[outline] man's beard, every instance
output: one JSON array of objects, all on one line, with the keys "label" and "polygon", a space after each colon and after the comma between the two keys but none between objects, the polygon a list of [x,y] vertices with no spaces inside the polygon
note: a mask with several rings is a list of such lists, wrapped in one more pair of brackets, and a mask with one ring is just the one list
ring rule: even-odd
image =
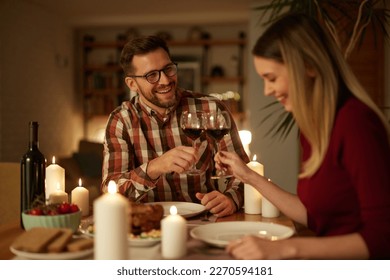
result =
[{"label": "man's beard", "polygon": [[161,101],[156,93],[149,92],[149,94],[145,94],[142,90],[141,92],[141,95],[149,102],[156,106],[160,107],[161,108],[169,108],[177,104],[177,92],[175,88],[175,93],[174,98],[166,101]]}]

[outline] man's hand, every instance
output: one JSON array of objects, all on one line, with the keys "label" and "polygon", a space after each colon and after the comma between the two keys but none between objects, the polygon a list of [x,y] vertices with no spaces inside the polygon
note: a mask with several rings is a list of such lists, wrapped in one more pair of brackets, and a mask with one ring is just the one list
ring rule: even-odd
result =
[{"label": "man's hand", "polygon": [[225,195],[217,191],[212,191],[212,192],[205,194],[201,193],[197,193],[196,196],[206,208],[208,210],[213,214],[218,217],[222,217],[227,216],[232,214],[236,211],[236,207],[235,204],[232,199]]},{"label": "man's hand", "polygon": [[186,146],[179,146],[170,150],[159,157],[154,159],[149,162],[147,170],[147,174],[151,179],[155,179],[162,175],[162,174],[174,172],[178,173],[182,173],[188,170],[193,164],[193,163],[197,162],[198,158],[197,152],[195,148]]}]

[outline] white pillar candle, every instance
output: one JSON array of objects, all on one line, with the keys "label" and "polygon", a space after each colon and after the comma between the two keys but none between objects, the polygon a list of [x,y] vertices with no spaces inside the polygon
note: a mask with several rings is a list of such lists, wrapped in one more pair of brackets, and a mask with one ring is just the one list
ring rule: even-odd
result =
[{"label": "white pillar candle", "polygon": [[65,169],[55,163],[55,157],[53,156],[52,160],[52,164],[49,165],[46,169],[45,191],[46,195],[46,200],[48,200],[51,193],[55,192],[57,190],[57,186],[59,183],[61,191],[65,191]]},{"label": "white pillar candle", "polygon": [[[258,191],[252,186],[248,184],[244,184],[244,204],[245,202],[244,210],[246,214],[261,214],[262,212],[262,196],[260,192]],[[256,155],[254,155],[254,159],[246,165],[254,171],[263,176],[264,176],[264,166],[260,163],[256,161]]]},{"label": "white pillar candle", "polygon": [[60,186],[58,182],[57,188],[54,192],[50,193],[49,199],[48,200],[48,204],[54,204],[66,202],[70,202],[68,200],[68,194],[60,189]]},{"label": "white pillar candle", "polygon": [[94,223],[95,227],[94,240],[94,258],[98,260],[123,260],[128,259],[128,249],[129,209],[129,202],[125,197],[117,192],[117,187],[114,181],[110,181],[108,185],[108,193],[104,194],[95,200],[93,207],[94,213]]},{"label": "white pillar candle", "polygon": [[79,186],[78,186],[72,190],[71,195],[71,201],[72,203],[77,205],[82,212],[82,216],[88,216],[89,214],[89,191],[85,188],[82,186],[82,182],[80,178],[79,181]]},{"label": "white pillar candle", "polygon": [[187,249],[186,245],[187,241],[187,235],[186,220],[181,216],[177,214],[177,210],[176,206],[171,206],[170,210],[170,214],[161,221],[161,229],[162,239],[161,243],[162,249],[162,257],[166,259],[177,259],[181,258],[186,255]]},{"label": "white pillar candle", "polygon": [[[280,214],[280,213],[279,209],[272,204],[269,200],[264,197],[262,199],[262,216],[268,218],[274,218],[279,216]],[[268,181],[271,181],[269,178]]]}]

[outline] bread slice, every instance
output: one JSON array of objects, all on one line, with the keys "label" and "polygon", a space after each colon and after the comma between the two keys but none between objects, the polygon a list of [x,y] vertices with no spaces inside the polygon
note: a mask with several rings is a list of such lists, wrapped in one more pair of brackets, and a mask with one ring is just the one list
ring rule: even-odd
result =
[{"label": "bread slice", "polygon": [[45,252],[48,244],[56,238],[62,233],[61,229],[55,228],[46,228],[36,227],[24,232],[13,242],[11,246],[15,249],[34,253],[38,253]]},{"label": "bread slice", "polygon": [[75,239],[70,242],[67,246],[67,250],[70,252],[73,252],[85,250],[93,247],[93,239],[87,239],[81,238],[79,239]]},{"label": "bread slice", "polygon": [[66,228],[62,228],[64,229],[61,229],[61,235],[58,237],[48,245],[47,250],[50,253],[55,253],[62,252],[66,247],[66,246],[72,238],[73,233],[71,229]]}]

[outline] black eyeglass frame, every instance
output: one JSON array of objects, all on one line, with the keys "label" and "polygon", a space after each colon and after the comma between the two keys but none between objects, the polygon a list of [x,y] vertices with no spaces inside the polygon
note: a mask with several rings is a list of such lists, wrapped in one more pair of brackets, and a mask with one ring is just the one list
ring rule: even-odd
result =
[{"label": "black eyeglass frame", "polygon": [[[144,75],[127,75],[127,77],[136,78],[142,78],[146,79],[149,83],[153,84],[158,83],[161,77],[161,72],[165,72],[163,73],[168,77],[172,77],[176,75],[177,75],[178,67],[178,63],[174,62],[173,62],[169,64],[162,69],[158,70],[153,70],[149,72]],[[155,74],[158,73],[158,78],[154,81],[150,81],[148,78],[153,74]],[[167,73],[166,71],[170,70],[169,68],[171,67],[174,66],[175,72],[172,74]]]}]

